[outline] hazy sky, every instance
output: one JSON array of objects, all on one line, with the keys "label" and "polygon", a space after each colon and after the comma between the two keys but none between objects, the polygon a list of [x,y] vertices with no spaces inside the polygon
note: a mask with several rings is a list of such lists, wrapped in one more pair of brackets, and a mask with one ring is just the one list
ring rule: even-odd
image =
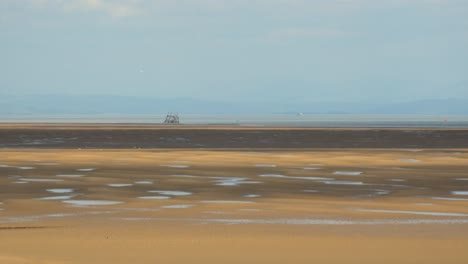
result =
[{"label": "hazy sky", "polygon": [[468,98],[468,0],[152,0],[0,0],[0,93],[37,94],[51,93],[72,94],[103,94],[172,97],[182,96],[209,99],[242,100],[251,97],[255,100],[349,101],[402,101],[431,98]]}]

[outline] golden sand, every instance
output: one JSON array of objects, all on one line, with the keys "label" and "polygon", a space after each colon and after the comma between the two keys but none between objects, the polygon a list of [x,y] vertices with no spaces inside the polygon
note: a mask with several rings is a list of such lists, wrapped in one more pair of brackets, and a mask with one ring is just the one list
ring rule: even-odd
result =
[{"label": "golden sand", "polygon": [[[336,150],[326,149],[304,150],[114,150],[1,150],[0,158],[0,263],[468,263],[468,195],[463,195],[468,189],[468,149],[423,150],[359,149]],[[76,206],[75,201],[105,201],[100,205]]]}]

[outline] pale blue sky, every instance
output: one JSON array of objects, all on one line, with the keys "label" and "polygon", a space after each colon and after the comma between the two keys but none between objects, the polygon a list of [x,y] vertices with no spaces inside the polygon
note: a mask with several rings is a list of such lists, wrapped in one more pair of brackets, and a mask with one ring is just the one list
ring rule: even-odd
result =
[{"label": "pale blue sky", "polygon": [[171,97],[182,96],[207,99],[244,100],[252,96],[259,100],[346,101],[403,101],[433,98],[468,98],[468,0],[224,0],[0,0],[0,93],[21,94],[102,94]]}]

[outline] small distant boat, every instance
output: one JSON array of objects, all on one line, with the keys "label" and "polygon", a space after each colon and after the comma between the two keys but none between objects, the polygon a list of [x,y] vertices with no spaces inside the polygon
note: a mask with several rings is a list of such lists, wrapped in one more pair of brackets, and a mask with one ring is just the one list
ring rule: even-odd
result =
[{"label": "small distant boat", "polygon": [[302,116],[305,115],[301,112],[299,112],[295,115],[298,116]]}]

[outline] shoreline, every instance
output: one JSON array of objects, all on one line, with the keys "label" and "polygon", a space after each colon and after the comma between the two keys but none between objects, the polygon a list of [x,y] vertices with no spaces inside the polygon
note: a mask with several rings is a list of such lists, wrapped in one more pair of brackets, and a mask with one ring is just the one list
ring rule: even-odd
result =
[{"label": "shoreline", "polygon": [[259,124],[215,123],[185,124],[172,125],[160,123],[116,122],[30,122],[0,122],[0,129],[17,128],[25,128],[32,129],[45,128],[49,129],[60,128],[75,128],[88,129],[86,128],[101,129],[115,128],[136,129],[195,129],[204,130],[217,129],[248,130],[254,129],[263,130],[373,130],[377,129],[388,130],[398,130],[402,129],[415,130],[468,130],[468,126],[444,126],[440,125],[434,126],[414,125],[406,126],[402,125],[398,126],[392,125],[361,125],[357,124],[343,125],[301,125],[285,125]]}]

